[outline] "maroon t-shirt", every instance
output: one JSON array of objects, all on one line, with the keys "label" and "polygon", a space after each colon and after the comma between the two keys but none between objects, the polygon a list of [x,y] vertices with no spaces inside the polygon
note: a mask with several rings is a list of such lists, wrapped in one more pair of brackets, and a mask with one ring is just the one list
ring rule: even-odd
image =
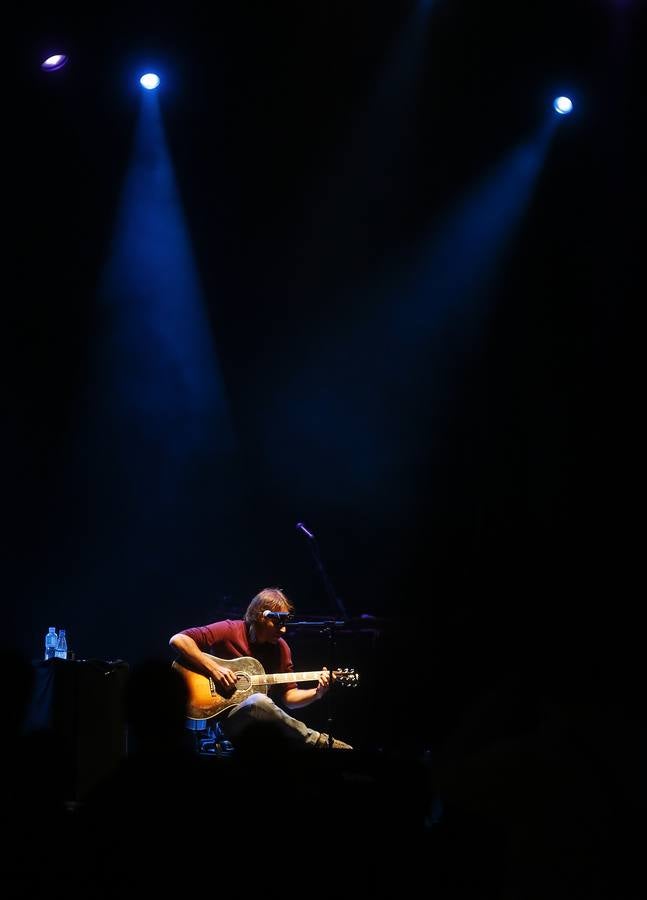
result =
[{"label": "maroon t-shirt", "polygon": [[[192,638],[200,649],[224,660],[242,657],[253,657],[258,660],[269,675],[294,671],[290,648],[284,639],[280,638],[277,644],[251,642],[245,622],[241,620],[224,620],[204,626],[186,629],[181,632]],[[277,686],[269,691],[278,690],[282,693],[297,686],[295,682]]]}]

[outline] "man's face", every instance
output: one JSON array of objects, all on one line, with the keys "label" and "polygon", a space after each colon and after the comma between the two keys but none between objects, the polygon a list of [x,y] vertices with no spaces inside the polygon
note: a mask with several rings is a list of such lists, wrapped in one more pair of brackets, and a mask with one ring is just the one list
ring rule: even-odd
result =
[{"label": "man's face", "polygon": [[[256,638],[258,643],[267,643],[276,644],[281,637],[285,636],[286,632],[286,625],[279,619],[266,617],[262,617],[256,626]],[[287,610],[277,610],[280,612],[287,612]]]}]

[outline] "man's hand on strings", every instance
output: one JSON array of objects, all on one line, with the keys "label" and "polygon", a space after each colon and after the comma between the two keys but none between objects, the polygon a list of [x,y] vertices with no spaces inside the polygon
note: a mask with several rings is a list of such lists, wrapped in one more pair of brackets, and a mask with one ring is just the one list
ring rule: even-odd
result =
[{"label": "man's hand on strings", "polygon": [[207,664],[210,674],[219,690],[224,694],[229,695],[233,693],[236,687],[237,682],[235,673],[229,668],[218,664],[211,658]]},{"label": "man's hand on strings", "polygon": [[320,675],[315,692],[315,699],[320,699],[328,692],[331,683],[330,674],[326,667],[324,667]]}]

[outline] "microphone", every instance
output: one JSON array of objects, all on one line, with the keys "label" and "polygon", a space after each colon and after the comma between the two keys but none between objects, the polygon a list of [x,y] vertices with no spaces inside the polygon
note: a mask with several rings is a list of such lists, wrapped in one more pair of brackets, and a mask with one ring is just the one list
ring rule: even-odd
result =
[{"label": "microphone", "polygon": [[291,618],[291,614],[287,612],[283,612],[273,611],[266,609],[262,614],[264,618],[276,620],[282,624],[287,624]]},{"label": "microphone", "polygon": [[314,534],[306,528],[306,526],[302,522],[298,522],[296,526],[297,530],[298,530],[305,534],[310,540],[314,540]]}]

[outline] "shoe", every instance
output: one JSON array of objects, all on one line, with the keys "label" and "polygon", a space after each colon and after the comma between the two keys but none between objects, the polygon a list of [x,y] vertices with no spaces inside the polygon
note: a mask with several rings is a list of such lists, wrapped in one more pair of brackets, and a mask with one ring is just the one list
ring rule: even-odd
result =
[{"label": "shoe", "polygon": [[332,746],[330,743],[328,734],[321,732],[314,747],[319,750],[325,750],[329,749],[336,750],[342,750],[346,751],[353,750],[353,747],[347,743],[337,739],[332,738]]}]

